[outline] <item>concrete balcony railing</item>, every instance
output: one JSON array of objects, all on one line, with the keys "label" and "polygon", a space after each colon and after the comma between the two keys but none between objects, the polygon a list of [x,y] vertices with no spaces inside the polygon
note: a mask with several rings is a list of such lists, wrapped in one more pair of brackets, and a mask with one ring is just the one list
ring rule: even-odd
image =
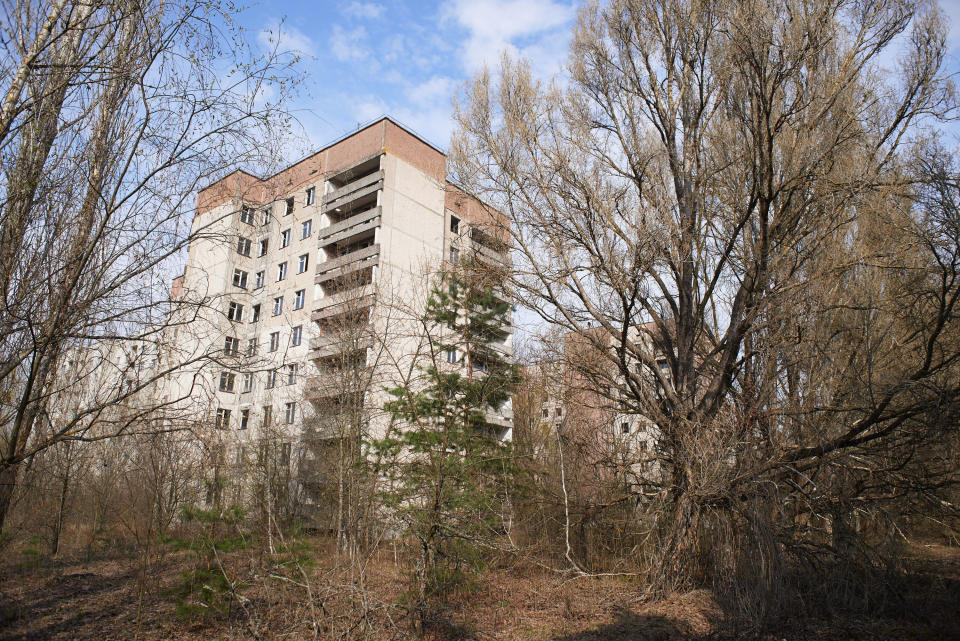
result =
[{"label": "concrete balcony railing", "polygon": [[481,261],[495,267],[504,267],[509,265],[509,255],[505,252],[499,252],[479,243],[474,243],[470,246],[476,257]]},{"label": "concrete balcony railing", "polygon": [[318,265],[315,283],[319,284],[364,269],[376,266],[379,260],[380,245],[376,243],[365,248],[354,251],[323,262]]},{"label": "concrete balcony railing", "polygon": [[382,188],[384,174],[381,170],[359,178],[336,190],[323,196],[323,205],[321,211],[325,213],[336,209],[366,195],[373,193]]},{"label": "concrete balcony railing", "polygon": [[381,207],[375,207],[349,217],[339,222],[320,230],[318,237],[319,247],[323,248],[376,228],[380,223]]},{"label": "concrete balcony railing", "polygon": [[349,313],[362,311],[372,306],[374,302],[374,289],[372,283],[326,296],[315,301],[311,320],[318,321]]},{"label": "concrete balcony railing", "polygon": [[309,357],[315,360],[327,359],[340,354],[349,353],[367,349],[373,346],[372,336],[368,335],[352,336],[345,332],[335,332],[312,339],[310,343],[311,350]]},{"label": "concrete balcony railing", "polygon": [[307,399],[316,402],[321,402],[327,400],[347,397],[365,393],[370,386],[370,368],[365,366],[350,370],[325,373],[307,379],[304,388],[304,394]]}]

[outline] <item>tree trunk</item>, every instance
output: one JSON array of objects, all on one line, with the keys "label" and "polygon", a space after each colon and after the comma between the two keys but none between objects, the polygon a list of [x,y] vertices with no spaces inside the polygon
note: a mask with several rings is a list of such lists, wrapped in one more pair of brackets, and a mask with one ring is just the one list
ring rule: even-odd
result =
[{"label": "tree trunk", "polygon": [[17,484],[20,466],[20,462],[16,463],[4,463],[0,471],[0,532],[2,532],[4,527],[6,518],[12,503],[14,492]]}]

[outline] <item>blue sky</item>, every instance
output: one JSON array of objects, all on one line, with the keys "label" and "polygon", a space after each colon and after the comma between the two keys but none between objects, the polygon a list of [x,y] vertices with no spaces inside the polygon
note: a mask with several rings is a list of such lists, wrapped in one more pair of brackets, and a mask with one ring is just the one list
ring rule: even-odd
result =
[{"label": "blue sky", "polygon": [[260,42],[266,44],[279,33],[282,48],[299,51],[309,76],[296,112],[314,149],[381,115],[390,115],[445,150],[451,129],[451,100],[454,93],[486,63],[495,63],[504,47],[529,57],[540,74],[546,76],[559,71],[566,58],[567,43],[576,14],[576,4],[559,0],[455,0],[443,2],[310,2],[300,0],[256,4],[242,14],[240,23],[259,33]]},{"label": "blue sky", "polygon": [[[579,2],[564,0],[464,0],[392,2],[364,1],[316,2],[289,0],[255,3],[241,15],[240,22],[252,31],[264,46],[279,36],[281,48],[299,51],[308,76],[303,95],[293,109],[304,128],[301,153],[315,149],[381,115],[391,115],[433,143],[446,150],[451,130],[451,98],[485,63],[495,64],[503,48],[526,56],[539,76],[547,77],[560,70],[566,59],[568,42]],[[940,0],[940,5],[952,20],[950,69],[960,72],[960,0]]]}]

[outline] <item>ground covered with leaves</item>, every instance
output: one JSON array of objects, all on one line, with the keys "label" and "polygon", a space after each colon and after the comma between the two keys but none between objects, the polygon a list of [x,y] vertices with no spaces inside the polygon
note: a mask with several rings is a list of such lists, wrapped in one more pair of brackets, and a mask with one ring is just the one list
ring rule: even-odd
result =
[{"label": "ground covered with leaves", "polygon": [[[358,588],[358,568],[337,569],[329,542],[319,538],[305,540],[309,555],[299,554],[297,561],[242,549],[223,561],[236,592],[225,596],[219,607],[183,609],[182,584],[195,566],[196,558],[184,550],[166,553],[144,572],[137,556],[116,551],[96,557],[52,560],[10,551],[0,573],[0,640],[217,639],[399,639],[415,637],[404,607],[405,578],[390,547],[363,567],[364,589]],[[573,578],[514,560],[505,560],[490,568],[479,581],[451,597],[422,635],[430,639],[502,639],[570,641],[708,639],[818,640],[823,639],[960,639],[960,548],[918,544],[908,549],[899,603],[868,616],[824,612],[823,616],[783,617],[776,625],[763,628],[750,621],[732,618],[708,590],[699,590],[656,601],[643,601],[637,580],[627,577]]]}]

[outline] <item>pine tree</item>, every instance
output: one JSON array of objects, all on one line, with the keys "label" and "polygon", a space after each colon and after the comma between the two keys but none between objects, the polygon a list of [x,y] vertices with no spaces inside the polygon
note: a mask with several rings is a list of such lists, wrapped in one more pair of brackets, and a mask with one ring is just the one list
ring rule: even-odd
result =
[{"label": "pine tree", "polygon": [[387,437],[372,444],[380,459],[390,462],[383,471],[387,480],[384,500],[418,545],[419,558],[413,575],[415,591],[413,605],[421,626],[426,622],[427,604],[465,582],[482,567],[482,545],[501,532],[513,478],[511,466],[512,450],[503,430],[487,418],[509,400],[519,377],[517,369],[496,347],[504,338],[510,309],[483,270],[468,262],[442,274],[430,292],[422,320],[427,333],[420,376],[413,384],[390,389],[391,399],[385,406],[396,426]]}]

